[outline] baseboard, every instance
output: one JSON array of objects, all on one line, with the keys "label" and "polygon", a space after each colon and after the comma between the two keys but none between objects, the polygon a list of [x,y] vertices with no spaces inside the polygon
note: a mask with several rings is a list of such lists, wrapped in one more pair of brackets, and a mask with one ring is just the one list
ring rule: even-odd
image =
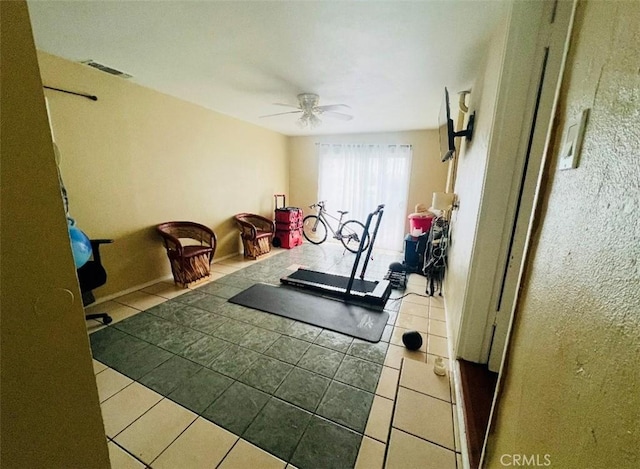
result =
[{"label": "baseboard", "polygon": [[239,255],[243,256],[243,252],[241,251],[237,253],[232,253],[225,256],[219,257],[221,258],[214,259],[213,264],[223,261],[229,258],[235,257]]},{"label": "baseboard", "polygon": [[100,304],[114,299],[119,297],[145,288],[160,282],[169,281],[173,281],[173,275],[170,275],[159,278],[153,280],[118,292],[107,295],[103,297],[96,298],[96,300],[91,306]]},{"label": "baseboard", "polygon": [[[107,295],[103,297],[96,298],[96,301],[92,305],[97,305],[105,302],[110,301],[121,296],[146,288],[157,283],[162,282],[168,281],[173,282],[173,276],[171,274],[146,282],[118,292]],[[229,258],[235,257],[239,255],[238,253],[232,253],[225,256],[216,259],[211,263],[213,264],[217,263]]]},{"label": "baseboard", "polygon": [[463,469],[470,469],[469,450],[467,436],[467,429],[465,415],[464,397],[460,383],[460,369],[458,360],[455,359],[455,351],[453,348],[452,332],[450,328],[450,323],[447,308],[446,295],[443,291],[443,297],[446,323],[448,339],[447,344],[449,356],[450,368],[450,373],[452,373],[452,385],[454,389],[456,403],[455,408],[457,415],[453,417],[457,419],[458,425],[459,439]]},{"label": "baseboard", "polygon": [[458,421],[459,441],[461,448],[461,456],[463,465],[463,469],[470,469],[469,448],[468,449],[467,431],[464,408],[465,410],[464,398],[460,384],[460,370],[458,361],[454,360],[450,369],[453,374],[453,382],[456,399],[456,405],[455,407]]}]

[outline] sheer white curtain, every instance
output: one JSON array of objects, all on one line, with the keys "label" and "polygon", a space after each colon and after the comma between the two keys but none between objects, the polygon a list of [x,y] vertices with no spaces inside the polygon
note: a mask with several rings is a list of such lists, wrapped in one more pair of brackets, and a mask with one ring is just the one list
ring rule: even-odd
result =
[{"label": "sheer white curtain", "polygon": [[365,224],[367,216],[380,204],[385,204],[385,208],[376,240],[376,247],[400,251],[403,247],[405,221],[412,153],[412,147],[408,145],[384,144],[319,144],[317,146],[319,166],[319,200],[326,200],[328,211],[349,210],[344,219],[356,219]]}]

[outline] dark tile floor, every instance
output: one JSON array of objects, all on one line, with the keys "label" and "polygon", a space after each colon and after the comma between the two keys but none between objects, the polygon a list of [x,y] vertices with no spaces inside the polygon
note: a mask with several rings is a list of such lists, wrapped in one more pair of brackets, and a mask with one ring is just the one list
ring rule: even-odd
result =
[{"label": "dark tile floor", "polygon": [[[350,468],[355,463],[391,334],[391,326],[386,329],[381,342],[373,344],[310,325],[229,303],[228,299],[257,282],[279,284],[279,279],[300,265],[310,268],[349,275],[355,256],[338,247],[303,245],[241,270],[94,333],[90,337],[94,358],[207,419],[301,469],[316,467],[318,461],[323,461],[323,468]],[[390,262],[398,261],[398,256],[380,253],[370,262],[366,278],[382,279]],[[392,317],[397,313],[399,302],[389,302],[387,306]]]}]

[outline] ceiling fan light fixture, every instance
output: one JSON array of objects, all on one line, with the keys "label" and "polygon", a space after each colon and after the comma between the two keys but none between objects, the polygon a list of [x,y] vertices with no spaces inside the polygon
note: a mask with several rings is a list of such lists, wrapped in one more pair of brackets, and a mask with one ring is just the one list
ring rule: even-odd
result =
[{"label": "ceiling fan light fixture", "polygon": [[293,106],[289,104],[273,103],[276,105],[297,109],[294,111],[290,111],[260,116],[262,118],[279,116],[287,114],[301,114],[295,124],[300,128],[315,128],[321,126],[323,122],[318,116],[325,115],[345,121],[353,119],[353,116],[340,112],[336,110],[351,109],[347,104],[334,104],[319,106],[319,95],[312,93],[302,93],[297,95],[299,106]]},{"label": "ceiling fan light fixture", "polygon": [[311,128],[314,128],[319,126],[322,124],[322,120],[317,117],[317,115],[313,114],[311,114],[309,118],[309,124]]},{"label": "ceiling fan light fixture", "polygon": [[322,124],[322,120],[317,117],[314,113],[310,112],[304,112],[302,116],[298,119],[297,124],[300,128],[304,128],[308,127],[312,129],[317,127]]},{"label": "ceiling fan light fixture", "polygon": [[317,94],[309,93],[302,93],[297,96],[299,103],[300,107],[304,110],[308,110],[310,111],[314,109],[318,104],[319,100],[319,96]]},{"label": "ceiling fan light fixture", "polygon": [[304,128],[308,126],[309,124],[308,120],[308,116],[305,114],[304,114],[296,121],[296,125],[300,128]]}]

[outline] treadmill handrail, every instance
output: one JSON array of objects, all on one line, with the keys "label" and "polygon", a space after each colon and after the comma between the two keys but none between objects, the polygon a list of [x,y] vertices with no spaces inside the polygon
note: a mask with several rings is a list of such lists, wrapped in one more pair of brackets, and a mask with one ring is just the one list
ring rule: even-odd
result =
[{"label": "treadmill handrail", "polygon": [[384,204],[381,204],[375,212],[378,213],[378,217],[376,221],[376,225],[372,235],[371,236],[369,248],[367,253],[367,257],[365,260],[360,276],[361,279],[364,279],[365,274],[368,264],[368,263],[371,258],[373,248],[377,235],[382,216],[384,212]]},{"label": "treadmill handrail", "polygon": [[[363,279],[368,264],[368,260],[371,254],[375,240],[382,215],[384,211],[384,204],[380,204],[375,211],[369,214],[365,226],[365,233],[369,233],[369,229],[373,217],[376,216],[378,217],[373,235],[369,236],[371,237],[367,254],[367,258],[363,266],[361,277]],[[359,263],[360,258],[363,250],[364,241],[367,237],[363,235],[352,270],[345,294],[347,298],[349,297]]]}]

